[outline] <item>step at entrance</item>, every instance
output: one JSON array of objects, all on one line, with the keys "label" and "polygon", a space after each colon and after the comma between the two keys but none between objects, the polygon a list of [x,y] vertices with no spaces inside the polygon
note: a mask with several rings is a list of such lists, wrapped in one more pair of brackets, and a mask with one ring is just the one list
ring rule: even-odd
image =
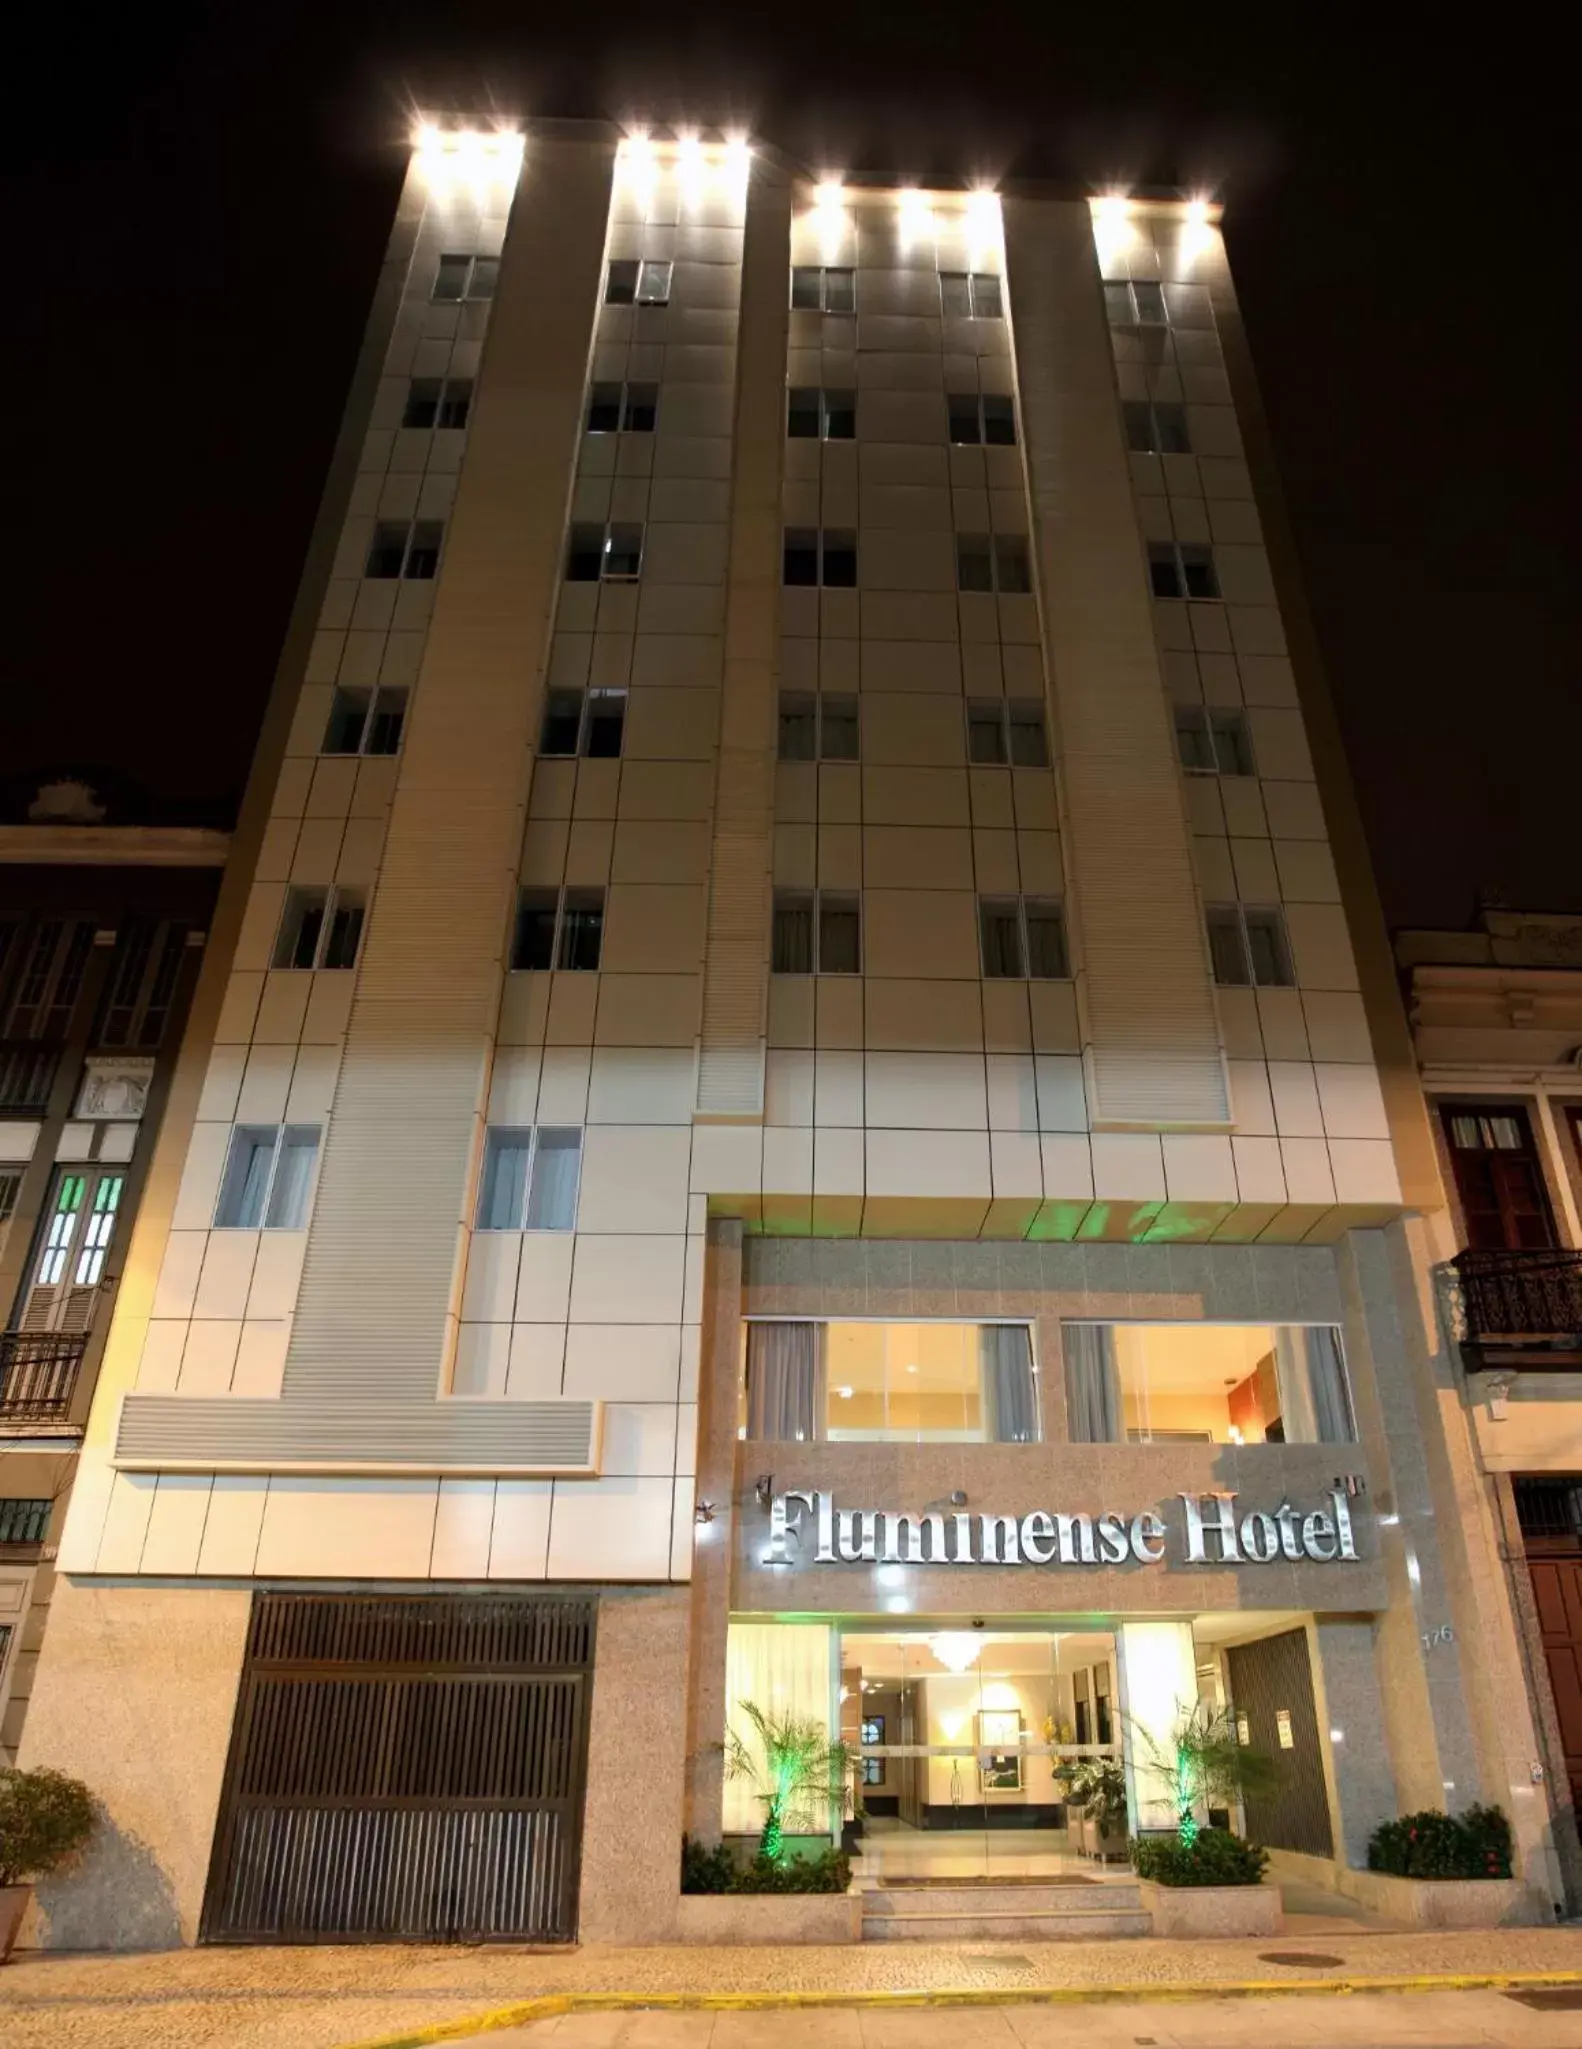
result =
[{"label": "step at entrance", "polygon": [[1008,1882],[994,1883],[873,1886],[863,1891],[863,1940],[872,1941],[950,1942],[960,1940],[1025,1941],[1147,1936],[1152,1933],[1152,1916],[1143,1908],[1135,1882]]}]

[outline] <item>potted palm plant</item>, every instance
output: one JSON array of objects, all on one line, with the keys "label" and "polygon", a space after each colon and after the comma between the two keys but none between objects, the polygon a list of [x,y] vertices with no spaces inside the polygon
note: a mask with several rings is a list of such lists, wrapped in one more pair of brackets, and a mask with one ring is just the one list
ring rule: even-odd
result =
[{"label": "potted palm plant", "polygon": [[96,1824],[92,1800],[86,1785],[62,1773],[42,1768],[29,1771],[0,1768],[0,1964],[8,1961],[34,1882],[60,1868],[84,1845]]},{"label": "potted palm plant", "polygon": [[1142,1899],[1153,1916],[1156,1935],[1193,1937],[1278,1934],[1281,1926],[1280,1888],[1265,1882],[1267,1852],[1224,1829],[1203,1826],[1198,1814],[1203,1808],[1273,1791],[1281,1781],[1280,1767],[1267,1754],[1241,1742],[1234,1712],[1200,1702],[1181,1710],[1173,1730],[1166,1737],[1133,1723],[1134,1754],[1141,1752],[1145,1770],[1168,1791],[1176,1812],[1176,1829],[1139,1835],[1131,1846]]},{"label": "potted palm plant", "polygon": [[767,1712],[748,1700],[739,1709],[757,1737],[756,1745],[744,1740],[739,1730],[730,1730],[726,1745],[726,1776],[750,1782],[765,1810],[757,1855],[774,1864],[783,1859],[785,1831],[801,1823],[809,1834],[827,1831],[831,1807],[843,1808],[851,1760],[847,1744],[830,1738],[825,1725],[815,1718],[791,1712]]}]

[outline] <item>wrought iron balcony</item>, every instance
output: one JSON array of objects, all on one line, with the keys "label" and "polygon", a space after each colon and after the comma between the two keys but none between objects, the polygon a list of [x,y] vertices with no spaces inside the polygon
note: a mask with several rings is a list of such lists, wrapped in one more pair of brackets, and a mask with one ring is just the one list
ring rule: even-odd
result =
[{"label": "wrought iron balcony", "polygon": [[1463,1341],[1474,1346],[1534,1348],[1533,1365],[1542,1365],[1546,1354],[1572,1355],[1582,1350],[1582,1252],[1559,1249],[1466,1250],[1451,1261],[1460,1301]]},{"label": "wrought iron balcony", "polygon": [[88,1339],[87,1334],[32,1333],[13,1331],[0,1332],[0,1427],[19,1424],[63,1424],[67,1421]]},{"label": "wrought iron balcony", "polygon": [[25,1041],[0,1041],[0,1110],[11,1115],[42,1115],[47,1111],[62,1052],[57,1044]]}]

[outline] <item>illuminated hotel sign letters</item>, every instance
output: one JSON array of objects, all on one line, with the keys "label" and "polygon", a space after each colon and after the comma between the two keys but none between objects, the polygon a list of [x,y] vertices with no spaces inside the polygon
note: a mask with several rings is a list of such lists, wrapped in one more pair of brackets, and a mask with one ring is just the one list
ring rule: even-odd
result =
[{"label": "illuminated hotel sign letters", "polygon": [[1033,1510],[1021,1516],[930,1511],[914,1514],[837,1507],[832,1493],[791,1489],[771,1497],[769,1547],[761,1562],[770,1565],[866,1563],[895,1564],[1112,1566],[1162,1563],[1171,1551],[1188,1565],[1260,1565],[1277,1561],[1326,1563],[1357,1560],[1352,1520],[1344,1491],[1330,1491],[1325,1508],[1301,1510],[1284,1501],[1276,1510],[1239,1512],[1235,1493],[1183,1494],[1178,1541],[1173,1524],[1153,1512],[1072,1514]]}]

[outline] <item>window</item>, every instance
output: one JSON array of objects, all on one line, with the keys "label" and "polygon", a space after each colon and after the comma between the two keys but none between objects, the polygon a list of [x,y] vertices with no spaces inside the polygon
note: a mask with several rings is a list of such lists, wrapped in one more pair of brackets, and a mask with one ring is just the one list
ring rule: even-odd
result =
[{"label": "window", "polygon": [[330,715],[321,751],[327,754],[381,756],[398,753],[407,709],[408,691],[403,687],[381,685],[376,688],[338,686],[334,693]]},{"label": "window", "polygon": [[492,1231],[569,1231],[574,1229],[580,1167],[581,1131],[574,1128],[491,1127],[487,1134],[477,1213],[477,1229]]},{"label": "window", "polygon": [[1251,777],[1255,772],[1246,714],[1238,709],[1178,704],[1173,712],[1180,764],[1189,772]]},{"label": "window", "polygon": [[993,319],[1001,318],[1003,313],[1001,282],[997,276],[979,273],[940,272],[942,312],[945,316]]},{"label": "window", "polygon": [[1234,904],[1207,905],[1206,917],[1214,980],[1223,986],[1293,986],[1294,976],[1282,914],[1277,907]]},{"label": "window", "polygon": [[979,918],[983,972],[985,979],[1068,979],[1069,969],[1062,907],[1058,900],[1043,897],[980,897]]},{"label": "window", "polygon": [[1211,549],[1203,544],[1176,542],[1155,542],[1148,545],[1151,591],[1156,598],[1211,600],[1221,597]]},{"label": "window", "polygon": [[160,1044],[168,1020],[188,940],[189,928],[182,922],[133,919],[119,933],[115,959],[94,1031],[94,1041],[100,1048],[150,1048]]},{"label": "window", "polygon": [[87,922],[45,917],[35,924],[24,948],[18,948],[20,964],[13,987],[3,1036],[15,1039],[56,1039],[66,1034],[81,990],[93,938],[93,926]]},{"label": "window", "polygon": [[596,887],[524,888],[519,893],[511,960],[513,971],[541,971],[557,968],[564,971],[593,971],[599,968],[604,917],[604,890]]},{"label": "window", "polygon": [[1148,326],[1161,327],[1169,323],[1163,288],[1157,281],[1107,281],[1103,286],[1107,316],[1112,327]]},{"label": "window", "polygon": [[788,435],[792,438],[820,438],[828,440],[852,440],[855,436],[856,392],[849,389],[830,389],[811,387],[791,387],[788,396]]},{"label": "window", "polygon": [[566,562],[566,580],[571,581],[636,581],[640,574],[645,529],[640,523],[614,522],[604,525],[578,522],[571,525]]},{"label": "window", "polygon": [[615,759],[621,756],[627,695],[625,690],[601,688],[586,692],[554,687],[547,692],[538,753],[547,758],[580,756],[592,759]]},{"label": "window", "polygon": [[792,271],[791,306],[795,309],[847,315],[855,313],[855,273],[852,269],[811,266],[795,266]]},{"label": "window", "polygon": [[21,1167],[0,1167],[0,1253],[3,1253],[20,1190],[24,1171]]},{"label": "window", "polygon": [[861,972],[860,905],[857,895],[826,891],[808,892],[775,891],[773,904],[772,971],[779,974],[856,974]]},{"label": "window", "polygon": [[612,433],[622,431],[651,434],[655,431],[659,388],[657,384],[644,382],[631,383],[601,382],[591,386],[585,429],[591,433]]},{"label": "window", "polygon": [[491,301],[495,294],[499,265],[497,258],[446,253],[440,257],[431,297],[436,302]]},{"label": "window", "polygon": [[850,530],[787,528],[784,535],[783,580],[787,586],[855,587],[857,580],[856,534]]},{"label": "window", "polygon": [[[15,1544],[39,1544],[45,1540],[53,1503],[47,1498],[0,1498],[0,1545]],[[5,1640],[0,1636],[0,1658],[4,1657]]]},{"label": "window", "polygon": [[1340,1332],[1331,1326],[1156,1323],[1069,1323],[1061,1327],[1070,1439],[1075,1443],[1174,1442],[1233,1444],[1354,1442],[1356,1434]]},{"label": "window", "polygon": [[1517,1101],[1444,1105],[1440,1108],[1469,1250],[1545,1248],[1557,1243],[1543,1170],[1525,1108]]},{"label": "window", "polygon": [[1159,401],[1123,401],[1128,447],[1133,452],[1167,454],[1191,453],[1185,406],[1179,404]]},{"label": "window", "polygon": [[1015,1323],[801,1321],[754,1319],[746,1324],[739,1428],[748,1440],[949,1443],[969,1442],[1036,1443],[1041,1437],[1036,1371],[1028,1325]]},{"label": "window", "polygon": [[376,523],[364,571],[366,577],[372,579],[430,580],[436,575],[443,535],[443,522],[418,519],[414,521],[380,521]]},{"label": "window", "polygon": [[1030,558],[1026,538],[1018,535],[965,535],[957,535],[958,588],[963,591],[991,592],[997,590],[1002,594],[1027,593],[1031,590]]},{"label": "window", "polygon": [[615,305],[668,305],[671,294],[673,267],[671,261],[611,260],[608,269],[604,303]]},{"label": "window", "polygon": [[1006,765],[1048,767],[1049,753],[1043,706],[1034,700],[995,699],[969,699],[966,704],[968,757],[973,765]]},{"label": "window", "polygon": [[1010,397],[992,394],[947,394],[947,406],[950,442],[960,445],[1016,445],[1015,405]]},{"label": "window", "polygon": [[409,429],[463,429],[467,424],[473,392],[473,380],[469,378],[419,378],[410,382],[402,426]]},{"label": "window", "polygon": [[278,969],[349,969],[355,966],[364,919],[365,903],[362,891],[320,886],[293,886],[288,889],[271,965]]},{"label": "window", "polygon": [[783,761],[855,761],[859,759],[859,708],[856,696],[831,693],[803,693],[781,692],[778,707],[778,758]]},{"label": "window", "polygon": [[303,1227],[320,1135],[319,1127],[287,1126],[240,1126],[233,1132],[215,1215],[215,1228],[258,1229],[297,1229]]}]

